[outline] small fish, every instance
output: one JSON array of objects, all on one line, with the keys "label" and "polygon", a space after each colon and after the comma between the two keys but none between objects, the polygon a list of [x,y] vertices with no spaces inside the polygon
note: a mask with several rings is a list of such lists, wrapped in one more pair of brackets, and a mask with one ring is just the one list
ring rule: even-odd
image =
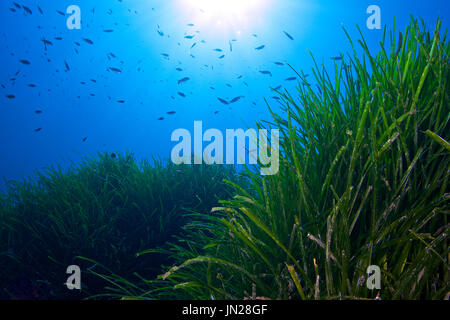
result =
[{"label": "small fish", "polygon": [[265,48],[265,45],[263,45],[256,47],[255,50],[261,50]]},{"label": "small fish", "polygon": [[82,140],[82,142],[85,142],[88,138],[89,137],[84,137]]},{"label": "small fish", "polygon": [[195,42],[191,47],[190,49],[194,48],[195,47],[197,43]]},{"label": "small fish", "polygon": [[67,62],[64,60],[64,63],[67,71],[70,71],[70,68]]},{"label": "small fish", "polygon": [[280,100],[280,98],[276,96],[271,97],[276,100]]},{"label": "small fish", "polygon": [[176,70],[181,72],[182,70],[183,72],[183,69],[178,67],[177,66]]},{"label": "small fish", "polygon": [[13,4],[16,8],[20,9],[21,7],[21,5],[15,2],[13,2]]},{"label": "small fish", "polygon": [[177,92],[179,96],[180,95],[182,97],[186,97],[186,95],[185,94],[181,92]]},{"label": "small fish", "polygon": [[217,48],[213,50],[217,52],[221,52],[224,50]]},{"label": "small fish", "polygon": [[42,130],[42,128],[38,128],[34,129],[34,132],[38,132]]},{"label": "small fish", "polygon": [[54,44],[50,41],[43,38],[43,39],[40,40],[46,45],[52,45]]},{"label": "small fish", "polygon": [[162,121],[160,120],[164,120],[164,117],[161,117],[156,120]]},{"label": "small fish", "polygon": [[256,34],[252,34],[255,38],[259,36]]},{"label": "small fish", "polygon": [[9,94],[10,95],[6,95],[6,98],[10,99],[14,99],[15,97],[15,95]]},{"label": "small fish", "polygon": [[61,37],[54,37],[55,40],[61,41],[63,38]]},{"label": "small fish", "polygon": [[158,30],[157,29],[158,34],[162,37],[164,36],[164,33],[162,31]]},{"label": "small fish", "polygon": [[232,52],[232,44],[230,40],[229,42],[230,52]]},{"label": "small fish", "polygon": [[228,105],[229,103],[229,102],[219,97],[216,98],[223,104]]},{"label": "small fish", "polygon": [[37,86],[34,84],[28,84],[28,87],[32,87],[33,88]]},{"label": "small fish", "polygon": [[65,13],[59,10],[56,10],[57,13],[63,16],[65,16]]},{"label": "small fish", "polygon": [[186,25],[192,27],[194,26],[194,24],[190,23]]},{"label": "small fish", "polygon": [[43,10],[38,6],[37,7],[38,9],[41,14],[43,14]]},{"label": "small fish", "polygon": [[270,71],[265,70],[261,71],[258,71],[263,74],[272,76],[272,73]]},{"label": "small fish", "polygon": [[214,114],[218,114],[219,112],[220,111],[215,111]]},{"label": "small fish", "polygon": [[218,57],[218,59],[222,59],[226,56],[224,55],[220,55],[222,56]]},{"label": "small fish", "polygon": [[185,82],[191,79],[189,77],[185,77],[183,78],[179,80],[178,79],[178,84],[184,83]]},{"label": "small fish", "polygon": [[21,61],[21,63],[26,65],[30,65],[30,62],[27,60],[19,60],[20,63]]},{"label": "small fish", "polygon": [[196,36],[192,35],[188,35],[183,38],[190,39],[192,39]]},{"label": "small fish", "polygon": [[280,85],[276,86],[278,87],[273,88],[273,90],[277,90],[276,91],[280,89],[281,89],[282,86]]},{"label": "small fish", "polygon": [[176,111],[171,111],[167,112],[167,114],[172,115],[176,113]]},{"label": "small fish", "polygon": [[230,101],[230,103],[234,103],[238,101],[245,96],[239,96],[234,98]]},{"label": "small fish", "polygon": [[28,7],[27,7],[23,5],[22,6],[22,7],[26,13],[30,14],[31,16],[32,12]]},{"label": "small fish", "polygon": [[293,81],[297,79],[296,77],[289,77],[284,80],[286,81]]},{"label": "small fish", "polygon": [[331,59],[335,61],[342,60],[342,57],[341,56],[337,56],[335,57],[331,57]]},{"label": "small fish", "polygon": [[107,33],[111,33],[115,31],[112,29],[105,29],[107,30],[103,30],[103,32]]},{"label": "small fish", "polygon": [[283,31],[286,36],[291,40],[295,40],[294,39],[290,34],[285,31]]},{"label": "small fish", "polygon": [[92,45],[93,43],[93,41],[87,38],[84,38],[83,41],[85,41],[87,43]]},{"label": "small fish", "polygon": [[44,112],[41,110],[35,110],[35,113],[37,114],[41,114]]},{"label": "small fish", "polygon": [[122,71],[120,69],[113,67],[109,67],[109,71],[110,70],[118,74],[120,74]]},{"label": "small fish", "polygon": [[284,63],[280,62],[275,62],[273,63],[279,66],[284,66]]},{"label": "small fish", "polygon": [[113,159],[117,157],[115,153],[111,153],[111,158],[113,158]]},{"label": "small fish", "polygon": [[117,100],[117,102],[122,104],[125,103],[125,100]]}]

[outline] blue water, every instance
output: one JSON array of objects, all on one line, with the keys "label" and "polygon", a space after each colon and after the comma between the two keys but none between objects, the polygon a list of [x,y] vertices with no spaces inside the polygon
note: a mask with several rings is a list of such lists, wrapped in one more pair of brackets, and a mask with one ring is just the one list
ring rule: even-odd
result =
[{"label": "blue water", "polygon": [[[429,28],[433,29],[437,17],[444,18],[443,27],[448,29],[449,2],[440,0],[420,1],[385,1],[345,0],[341,1],[281,0],[251,0],[251,6],[244,10],[228,7],[218,10],[201,0],[161,0],[57,1],[53,0],[17,1],[18,9],[12,1],[1,0],[0,5],[0,85],[0,185],[4,189],[4,182],[32,175],[34,170],[55,164],[67,165],[97,151],[132,151],[140,159],[156,155],[167,159],[175,143],[170,140],[171,133],[179,127],[193,131],[193,121],[202,120],[204,128],[228,129],[254,127],[255,120],[270,119],[264,98],[277,110],[278,106],[270,87],[282,86],[293,92],[297,82],[283,80],[296,74],[287,66],[278,66],[273,62],[288,62],[296,69],[311,73],[312,60],[307,50],[312,52],[317,62],[331,68],[334,62],[329,58],[351,51],[342,26],[356,39],[358,35],[356,25],[360,26],[370,48],[376,53],[383,30],[368,30],[366,8],[373,3],[381,8],[381,24],[392,28],[395,15],[397,28],[403,29],[409,22],[409,16],[422,17]],[[81,8],[81,29],[69,30],[66,25],[69,14],[62,15],[71,4]],[[217,97],[228,101],[237,96],[245,96],[233,104],[224,105]],[[222,5],[227,3],[241,5],[247,1],[213,0]],[[43,39],[51,41],[53,45],[44,45]],[[120,69],[120,73],[112,71],[110,67]],[[270,71],[272,75],[264,74],[258,71]],[[31,9],[31,15],[21,5]],[[178,84],[186,76],[189,80]],[[91,39],[91,44],[82,39]],[[19,60],[28,60],[28,65]]]}]

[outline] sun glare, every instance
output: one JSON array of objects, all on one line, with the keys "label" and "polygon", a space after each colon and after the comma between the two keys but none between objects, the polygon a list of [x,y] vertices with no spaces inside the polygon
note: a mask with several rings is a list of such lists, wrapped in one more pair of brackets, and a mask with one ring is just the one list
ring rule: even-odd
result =
[{"label": "sun glare", "polygon": [[184,14],[189,16],[205,27],[209,28],[211,32],[219,30],[238,33],[238,31],[251,27],[261,19],[267,5],[270,0],[181,0],[181,4],[180,8]]}]

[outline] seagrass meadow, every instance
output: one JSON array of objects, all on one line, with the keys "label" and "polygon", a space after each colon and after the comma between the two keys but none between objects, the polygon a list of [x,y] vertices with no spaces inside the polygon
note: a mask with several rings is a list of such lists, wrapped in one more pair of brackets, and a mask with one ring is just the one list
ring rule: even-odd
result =
[{"label": "seagrass meadow", "polygon": [[[329,70],[313,61],[312,77],[320,88],[315,91],[302,71],[297,72],[299,81],[296,90],[277,89],[282,111],[277,111],[267,102],[272,119],[256,123],[259,128],[280,129],[280,168],[277,175],[261,176],[257,165],[238,172],[228,166],[188,165],[177,166],[161,160],[139,163],[129,154],[100,153],[67,170],[55,168],[40,173],[36,179],[10,185],[0,199],[0,298],[55,299],[61,298],[90,299],[333,299],[448,299],[450,293],[448,236],[450,148],[450,47],[446,32],[438,19],[434,30],[427,30],[420,20],[412,19],[406,30],[386,29],[376,55],[371,53],[360,31],[360,41],[347,36],[353,50],[334,63],[334,70]],[[65,268],[71,264],[79,264],[83,272],[82,291],[74,293],[64,288]],[[368,289],[367,267],[377,265],[381,272],[381,289]]]}]

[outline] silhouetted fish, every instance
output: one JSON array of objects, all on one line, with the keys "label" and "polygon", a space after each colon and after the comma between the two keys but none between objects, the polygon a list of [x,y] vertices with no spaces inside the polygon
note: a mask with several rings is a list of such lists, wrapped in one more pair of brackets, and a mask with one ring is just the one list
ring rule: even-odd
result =
[{"label": "silhouetted fish", "polygon": [[109,71],[110,70],[116,73],[120,74],[122,71],[120,69],[113,67],[109,67]]},{"label": "silhouetted fish", "polygon": [[295,40],[294,39],[290,34],[285,31],[283,31],[286,36],[291,40]]},{"label": "silhouetted fish", "polygon": [[216,98],[223,104],[228,105],[229,103],[229,102],[219,97]]},{"label": "silhouetted fish", "polygon": [[230,103],[234,103],[238,101],[245,96],[239,96],[234,98],[230,101]]},{"label": "silhouetted fish", "polygon": [[26,65],[30,65],[30,62],[27,60],[19,60],[20,63],[21,61],[21,63]]},{"label": "silhouetted fish", "polygon": [[28,7],[27,7],[23,5],[22,6],[22,7],[26,13],[30,14],[31,16],[32,12]]},{"label": "silhouetted fish", "polygon": [[195,37],[194,35],[188,35],[183,38],[190,39],[191,39]]},{"label": "silhouetted fish", "polygon": [[172,115],[176,113],[176,111],[171,111],[167,112],[167,114]]},{"label": "silhouetted fish", "polygon": [[179,80],[178,79],[178,84],[184,83],[185,82],[191,79],[189,77],[185,77],[183,78]]},{"label": "silhouetted fish", "polygon": [[261,50],[265,48],[265,45],[263,45],[256,47],[255,50]]},{"label": "silhouetted fish", "polygon": [[93,43],[93,41],[87,38],[84,38],[83,41],[85,41],[87,43],[92,45]]},{"label": "silhouetted fish", "polygon": [[65,16],[65,13],[59,10],[56,10],[57,13],[63,16]]},{"label": "silhouetted fish", "polygon": [[10,95],[6,95],[6,98],[10,99],[14,99],[15,97],[15,95],[9,94]]},{"label": "silhouetted fish", "polygon": [[298,79],[295,77],[289,77],[284,80],[286,81],[292,81]]},{"label": "silhouetted fish", "polygon": [[185,94],[181,92],[177,92],[179,96],[180,95],[182,97],[186,97],[186,95]]},{"label": "silhouetted fish", "polygon": [[258,71],[263,74],[272,76],[272,73],[270,71],[265,70],[261,71]]},{"label": "silhouetted fish", "polygon": [[85,142],[86,141],[88,137],[84,137],[82,140],[82,142]]},{"label": "silhouetted fish", "polygon": [[33,130],[36,132],[38,132],[42,130],[42,128],[37,128]]}]

